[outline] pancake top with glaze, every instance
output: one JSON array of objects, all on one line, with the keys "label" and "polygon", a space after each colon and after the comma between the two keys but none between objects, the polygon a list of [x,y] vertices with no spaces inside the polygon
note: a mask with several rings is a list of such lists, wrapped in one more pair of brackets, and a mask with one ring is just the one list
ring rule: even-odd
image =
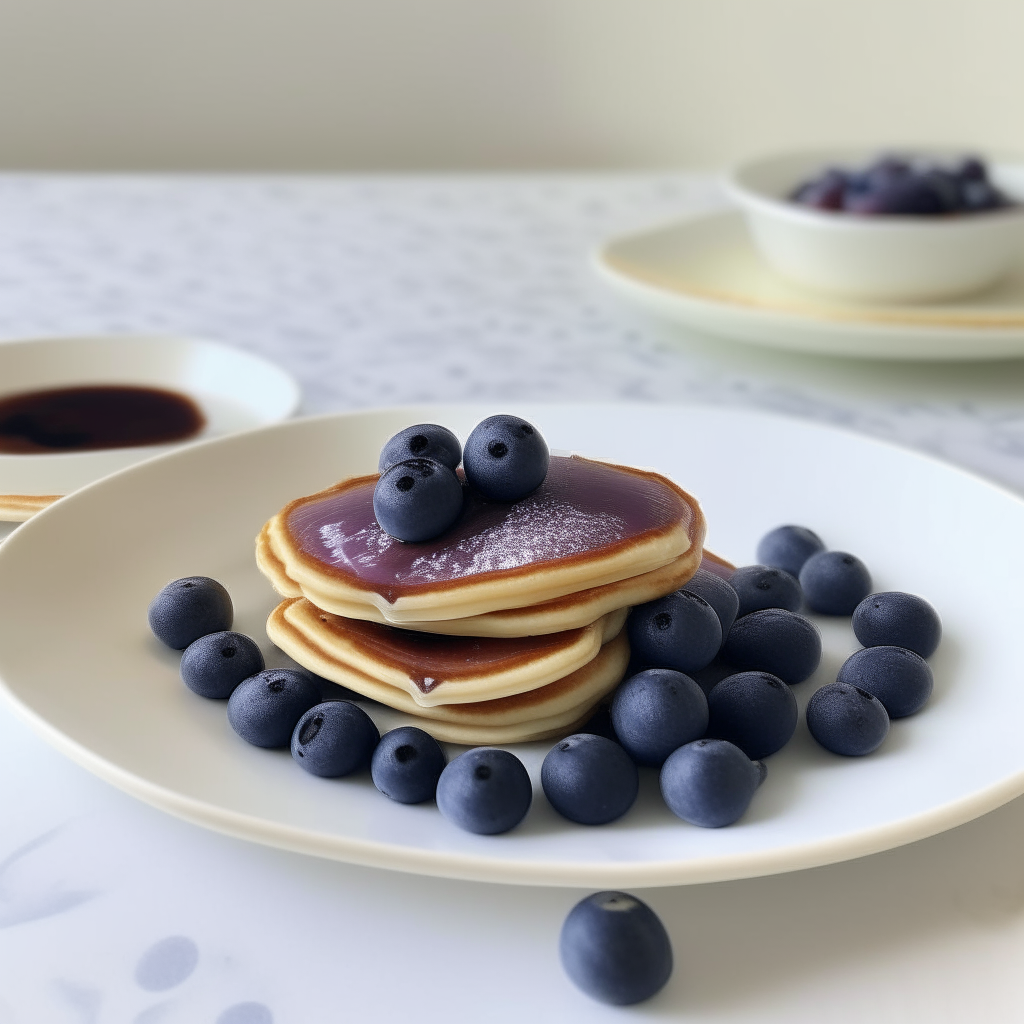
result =
[{"label": "pancake top with glaze", "polygon": [[404,543],[387,535],[376,522],[372,502],[377,474],[348,480],[318,494],[292,502],[282,513],[284,527],[293,549],[302,559],[356,587],[374,591],[389,601],[408,594],[446,590],[473,579],[519,576],[551,564],[578,561],[618,553],[651,538],[689,527],[699,514],[694,501],[660,474],[573,457],[552,457],[545,481],[527,497],[512,503],[489,502],[468,487],[461,516],[442,536],[424,543]]}]

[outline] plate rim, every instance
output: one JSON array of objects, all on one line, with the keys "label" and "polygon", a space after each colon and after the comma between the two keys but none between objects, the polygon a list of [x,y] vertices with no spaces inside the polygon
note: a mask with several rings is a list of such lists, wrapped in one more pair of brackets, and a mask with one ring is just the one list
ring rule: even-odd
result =
[{"label": "plate rim", "polygon": [[[321,858],[427,876],[506,884],[572,887],[648,887],[706,883],[786,873],[855,859],[922,840],[982,816],[1024,793],[1024,768],[974,792],[894,822],[811,842],[797,842],[763,851],[709,856],[701,859],[594,863],[490,857],[321,833],[221,807],[149,781],[78,742],[20,700],[0,674],[0,693],[16,715],[47,743],[96,776],[137,799],[188,822],[247,841]],[[518,410],[571,409],[646,409],[701,408],[790,423],[805,429],[848,436],[868,445],[894,450],[969,479],[1024,508],[1024,496],[975,471],[924,452],[841,425],[825,424],[793,415],[713,403],[591,402],[511,402]],[[365,408],[284,420],[244,432],[247,436],[383,414],[420,416],[434,410],[477,410],[484,407],[477,403],[428,403]],[[186,457],[195,448],[226,444],[241,434],[205,440],[146,460],[145,465]],[[108,480],[141,470],[142,463],[128,466],[83,487],[68,498],[106,485]],[[56,514],[52,508],[40,512],[33,521]],[[29,535],[36,529],[30,524],[22,529]]]}]

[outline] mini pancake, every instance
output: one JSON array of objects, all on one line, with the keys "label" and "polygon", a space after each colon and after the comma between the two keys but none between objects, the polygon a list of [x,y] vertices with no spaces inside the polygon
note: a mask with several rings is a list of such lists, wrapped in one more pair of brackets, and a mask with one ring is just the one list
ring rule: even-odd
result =
[{"label": "mini pancake", "polygon": [[405,690],[364,674],[339,661],[319,644],[317,635],[309,636],[292,622],[289,612],[298,601],[284,601],[272,613],[267,624],[268,637],[303,667],[369,698],[416,717],[420,726],[440,740],[468,744],[523,742],[567,733],[586,719],[591,709],[618,685],[628,665],[629,648],[624,631],[604,645],[595,657],[584,666],[558,680],[533,690],[501,698],[471,703],[420,707]]},{"label": "mini pancake", "polygon": [[372,499],[377,475],[349,479],[317,494],[291,502],[267,523],[261,568],[292,585],[278,588],[292,596],[296,590],[323,608],[351,610],[352,606],[373,607],[388,622],[399,624],[462,619],[514,608],[523,608],[629,579],[664,567],[690,552],[696,569],[706,524],[695,500],[670,481],[656,473],[576,457],[552,457],[545,482],[528,496],[514,503],[488,502],[468,488],[461,516],[443,536],[420,544],[405,544],[383,533],[373,514]]},{"label": "mini pancake", "polygon": [[34,495],[0,494],[0,522],[24,522],[56,501],[64,495]]},{"label": "mini pancake", "polygon": [[[428,621],[402,621],[401,628],[449,635],[492,637],[518,637],[560,632],[585,626],[611,611],[654,600],[679,588],[692,577],[701,558],[700,550],[691,549],[668,565],[627,579],[563,596],[554,600],[522,608],[505,609],[471,617]],[[303,597],[303,591],[284,573],[284,564],[274,555],[265,526],[256,541],[257,565],[282,597]],[[341,616],[383,623],[390,622],[376,605],[340,602],[312,587],[305,587],[305,596],[317,607]]]},{"label": "mini pancake", "polygon": [[405,691],[421,707],[493,700],[542,687],[579,669],[595,658],[602,646],[619,634],[626,620],[626,608],[613,612],[586,626],[554,634],[516,638],[489,638],[439,635],[342,617],[320,610],[305,599],[291,599],[283,603],[283,618],[328,658],[359,673]]}]

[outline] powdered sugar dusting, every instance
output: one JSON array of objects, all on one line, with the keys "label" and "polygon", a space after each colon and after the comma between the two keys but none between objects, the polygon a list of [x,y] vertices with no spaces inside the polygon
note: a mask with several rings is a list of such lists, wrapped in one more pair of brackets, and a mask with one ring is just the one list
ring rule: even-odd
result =
[{"label": "powdered sugar dusting", "polygon": [[[508,507],[508,512],[497,522],[447,545],[434,541],[424,554],[414,557],[395,577],[404,583],[421,584],[437,583],[484,573],[511,569],[595,550],[625,538],[629,532],[626,519],[610,511],[583,511],[555,495],[543,492]],[[386,534],[375,522],[350,532],[346,530],[344,521],[321,524],[318,533],[333,565],[353,569],[379,567],[381,555],[400,542]]]}]

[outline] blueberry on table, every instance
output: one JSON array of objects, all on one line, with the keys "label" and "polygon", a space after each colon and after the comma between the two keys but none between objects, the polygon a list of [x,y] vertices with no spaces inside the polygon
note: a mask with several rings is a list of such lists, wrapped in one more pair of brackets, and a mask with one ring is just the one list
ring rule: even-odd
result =
[{"label": "blueberry on table", "polygon": [[790,685],[800,683],[812,675],[820,663],[822,650],[821,636],[815,624],[805,617],[783,609],[771,608],[757,611],[738,619],[731,630],[723,646],[722,659],[741,670],[758,670],[771,673]]},{"label": "blueberry on table", "polygon": [[751,760],[758,760],[782,749],[794,734],[798,719],[797,702],[790,687],[777,677],[767,672],[749,671],[735,674],[724,679],[713,688],[708,696],[709,720],[707,736],[732,742]]},{"label": "blueberry on table", "polygon": [[811,556],[805,563],[800,573],[799,579],[807,604],[812,610],[823,614],[843,616],[852,615],[857,606],[870,592],[872,584],[870,575],[864,563],[852,554],[839,551],[825,551]]},{"label": "blueberry on table", "polygon": [[196,640],[205,635],[230,629],[233,618],[233,607],[228,591],[218,582],[208,577],[197,576],[178,579],[166,585],[154,598],[148,607],[148,621],[154,635],[172,649],[183,650]]},{"label": "blueberry on table", "polygon": [[805,527],[794,525],[784,525],[776,528],[765,535],[757,545],[756,554],[759,563],[786,571],[794,577],[798,577],[801,568],[810,556],[824,550],[825,545],[817,534]]},{"label": "blueberry on table", "polygon": [[291,737],[291,754],[302,768],[313,775],[330,778],[346,776],[369,766],[371,757],[380,737],[378,729],[368,715],[357,705],[348,701],[329,701],[316,704],[304,713],[295,725]]},{"label": "blueberry on table", "polygon": [[923,658],[929,658],[938,647],[941,637],[941,622],[935,609],[925,600],[915,595],[899,592],[883,592],[867,596],[854,610],[852,624],[855,635],[864,647],[893,646],[912,650]]},{"label": "blueberry on table", "polygon": [[812,695],[806,710],[807,725],[812,736],[822,747],[834,753],[846,756],[861,756],[872,752],[883,742],[889,730],[889,717],[880,701],[864,689],[845,682],[838,682],[824,685]]},{"label": "blueberry on table", "polygon": [[429,540],[439,536],[453,525],[462,510],[463,496],[462,485],[452,468],[426,458],[406,460],[391,467],[378,480],[374,490],[373,507],[377,522],[386,533],[402,541],[415,543]]},{"label": "blueberry on table", "polygon": [[875,646],[856,651],[843,665],[836,676],[838,680],[869,692],[882,703],[891,719],[906,717],[919,711],[930,697],[933,687],[933,675],[930,667],[919,654],[899,646]]},{"label": "blueberry on table", "polygon": [[320,701],[319,688],[311,676],[301,671],[286,669],[263,670],[241,682],[228,699],[227,713],[229,724],[240,737],[255,746],[271,748],[288,746],[297,723],[304,713]]},{"label": "blueberry on table", "polygon": [[613,821],[627,812],[636,800],[639,783],[637,768],[625,750],[616,742],[594,734],[581,733],[567,737],[550,749],[543,762],[541,774],[542,787],[548,800],[558,813],[569,820],[586,825],[599,825]]},{"label": "blueberry on table", "polygon": [[717,828],[734,823],[745,813],[753,795],[765,776],[764,766],[752,761],[733,743],[721,739],[705,738],[685,745],[673,752],[662,767],[660,781],[662,796],[670,810],[681,819],[700,827]]},{"label": "blueberry on table", "polygon": [[720,622],[722,639],[726,636],[738,614],[739,602],[735,591],[727,580],[705,569],[698,568],[693,577],[682,586],[682,591],[693,594],[707,602],[714,610]]},{"label": "blueberry on table", "polygon": [[382,448],[379,459],[378,472],[383,473],[396,464],[412,459],[426,458],[442,464],[454,471],[458,466],[462,458],[462,448],[457,436],[450,430],[440,425],[427,423],[410,426],[392,436]]},{"label": "blueberry on table", "polygon": [[698,684],[688,676],[678,671],[654,668],[639,672],[624,681],[615,692],[611,708],[612,721],[618,740],[636,763],[658,767],[677,748],[704,735],[708,722],[707,699]]},{"label": "blueberry on table", "polygon": [[264,658],[257,644],[246,635],[231,631],[221,631],[198,638],[184,650],[180,664],[180,673],[182,680],[189,689],[203,697],[225,699],[229,697],[237,685],[250,676],[262,671],[265,666]]},{"label": "blueberry on table", "polygon": [[722,626],[718,615],[709,603],[694,593],[684,590],[679,590],[664,597],[633,608],[627,622],[627,630],[632,656],[638,663],[688,672],[703,668],[711,662],[719,651],[722,641]]},{"label": "blueberry on table", "polygon": [[577,903],[566,918],[560,934],[559,951],[563,967],[572,982],[585,993],[596,1000],[613,1005],[631,1005],[652,997],[666,984],[673,969],[672,949],[667,932],[657,915],[642,901],[624,892],[605,891],[593,894]]},{"label": "blueberry on table", "polygon": [[488,500],[506,502],[519,500],[537,488],[546,477],[549,461],[549,448],[536,427],[519,417],[502,414],[488,417],[476,426],[467,439],[463,456],[463,468],[468,482]]},{"label": "blueberry on table", "polygon": [[438,782],[447,760],[445,753],[436,740],[425,731],[416,727],[407,726],[394,729],[384,734],[373,753],[371,764],[371,777],[377,789],[391,799],[404,804],[419,804],[434,799]]},{"label": "blueberry on table", "polygon": [[741,618],[751,612],[768,608],[781,608],[794,612],[800,609],[803,599],[800,585],[796,577],[783,570],[765,565],[752,565],[736,569],[728,580],[737,595],[739,604],[737,617]]},{"label": "blueberry on table", "polygon": [[491,747],[479,747],[468,751],[449,763],[442,772],[437,785],[436,798],[438,807],[445,818],[466,831],[489,835],[507,832],[519,824],[526,815],[532,801],[532,782],[522,762],[508,751]]}]

